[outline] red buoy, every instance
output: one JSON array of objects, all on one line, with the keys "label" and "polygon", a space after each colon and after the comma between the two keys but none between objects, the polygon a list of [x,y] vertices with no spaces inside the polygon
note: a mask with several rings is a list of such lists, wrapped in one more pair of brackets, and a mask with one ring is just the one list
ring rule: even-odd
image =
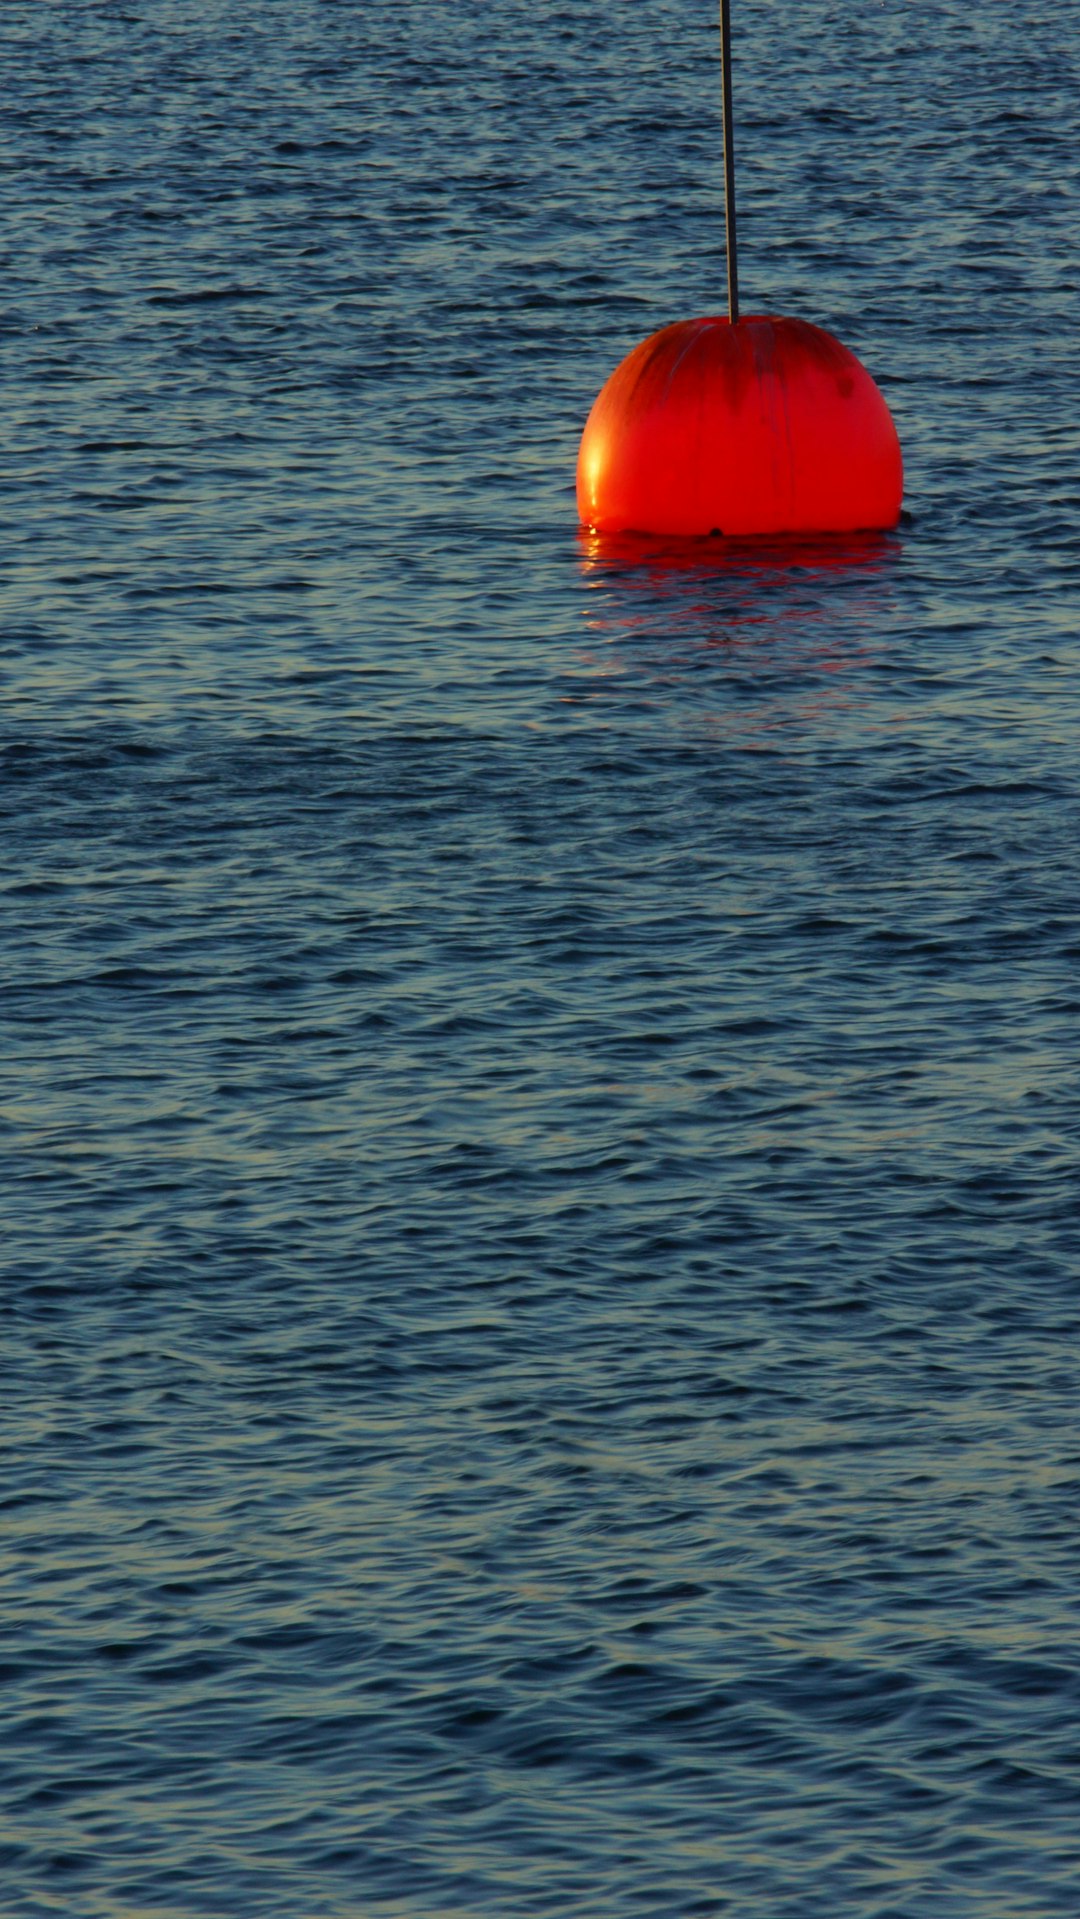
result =
[{"label": "red buoy", "polygon": [[577,470],[577,499],[581,522],[599,532],[630,531],[688,536],[847,532],[894,527],[900,516],[903,481],[900,445],[886,402],[860,361],[828,332],[796,318],[745,316],[733,324],[725,317],[706,317],[667,326],[636,347],[609,378],[594,404],[582,437]]},{"label": "red buoy", "polygon": [[856,533],[892,528],[900,517],[903,477],[899,440],[885,401],[860,361],[832,335],[807,322],[789,317],[740,316],[734,174],[730,0],[720,0],[720,19],[728,316],[695,319],[663,328],[633,350],[602,387],[585,427],[576,470],[579,517],[594,532],[680,536]]}]

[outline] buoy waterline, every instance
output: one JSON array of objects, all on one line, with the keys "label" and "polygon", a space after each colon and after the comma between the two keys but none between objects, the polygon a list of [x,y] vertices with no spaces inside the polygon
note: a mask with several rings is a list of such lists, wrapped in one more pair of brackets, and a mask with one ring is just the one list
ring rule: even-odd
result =
[{"label": "buoy waterline", "polygon": [[887,404],[869,373],[846,347],[822,328],[792,317],[739,314],[731,91],[730,0],[720,0],[728,316],[705,316],[662,328],[632,350],[603,386],[586,423],[576,468],[579,519],[594,532],[738,536],[883,530],[897,525],[904,476],[899,441]]}]

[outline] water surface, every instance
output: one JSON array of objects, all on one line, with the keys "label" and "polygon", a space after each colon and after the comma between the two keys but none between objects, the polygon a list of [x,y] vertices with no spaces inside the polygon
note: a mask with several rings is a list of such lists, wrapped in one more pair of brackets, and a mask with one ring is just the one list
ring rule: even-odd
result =
[{"label": "water surface", "polygon": [[1076,8],[873,7],[739,0],[735,28],[744,301],[826,325],[864,358],[893,407],[907,458],[906,520],[895,536],[792,547],[597,543],[576,529],[572,468],[583,419],[606,373],[648,331],[724,304],[715,18],[690,0],[606,5],[167,0],[41,8],[8,0],[2,216],[6,543],[0,562],[4,1227],[2,1911],[94,1919],[714,1919],[1073,1919],[1080,1906],[1076,1345],[1080,818],[1076,518]]}]

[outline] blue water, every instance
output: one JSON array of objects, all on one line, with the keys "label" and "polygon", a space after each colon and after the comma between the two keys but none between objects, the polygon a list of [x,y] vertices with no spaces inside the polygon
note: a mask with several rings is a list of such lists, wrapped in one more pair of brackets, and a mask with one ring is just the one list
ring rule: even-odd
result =
[{"label": "blue water", "polygon": [[1080,1211],[1080,571],[1076,402],[1078,7],[736,0],[736,100],[744,305],[818,321],[859,353],[889,398],[906,452],[906,518],[895,536],[794,548],[596,544],[576,529],[573,457],[594,392],[633,343],[666,321],[724,309],[716,21],[705,3],[338,0],[9,0],[4,12],[1,619],[3,1379],[0,1911],[84,1919],[1073,1919],[1080,1910]]}]

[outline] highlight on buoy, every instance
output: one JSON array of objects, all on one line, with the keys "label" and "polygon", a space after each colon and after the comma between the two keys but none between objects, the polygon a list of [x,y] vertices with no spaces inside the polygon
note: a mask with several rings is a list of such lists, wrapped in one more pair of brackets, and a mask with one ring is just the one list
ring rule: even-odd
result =
[{"label": "highlight on buoy", "polygon": [[728,313],[667,325],[632,350],[603,386],[588,417],[577,461],[577,498],[580,520],[595,532],[748,537],[781,533],[839,533],[892,528],[899,520],[904,479],[899,441],[886,401],[858,358],[829,333],[799,318],[739,314],[733,145],[729,0],[720,0]]}]

